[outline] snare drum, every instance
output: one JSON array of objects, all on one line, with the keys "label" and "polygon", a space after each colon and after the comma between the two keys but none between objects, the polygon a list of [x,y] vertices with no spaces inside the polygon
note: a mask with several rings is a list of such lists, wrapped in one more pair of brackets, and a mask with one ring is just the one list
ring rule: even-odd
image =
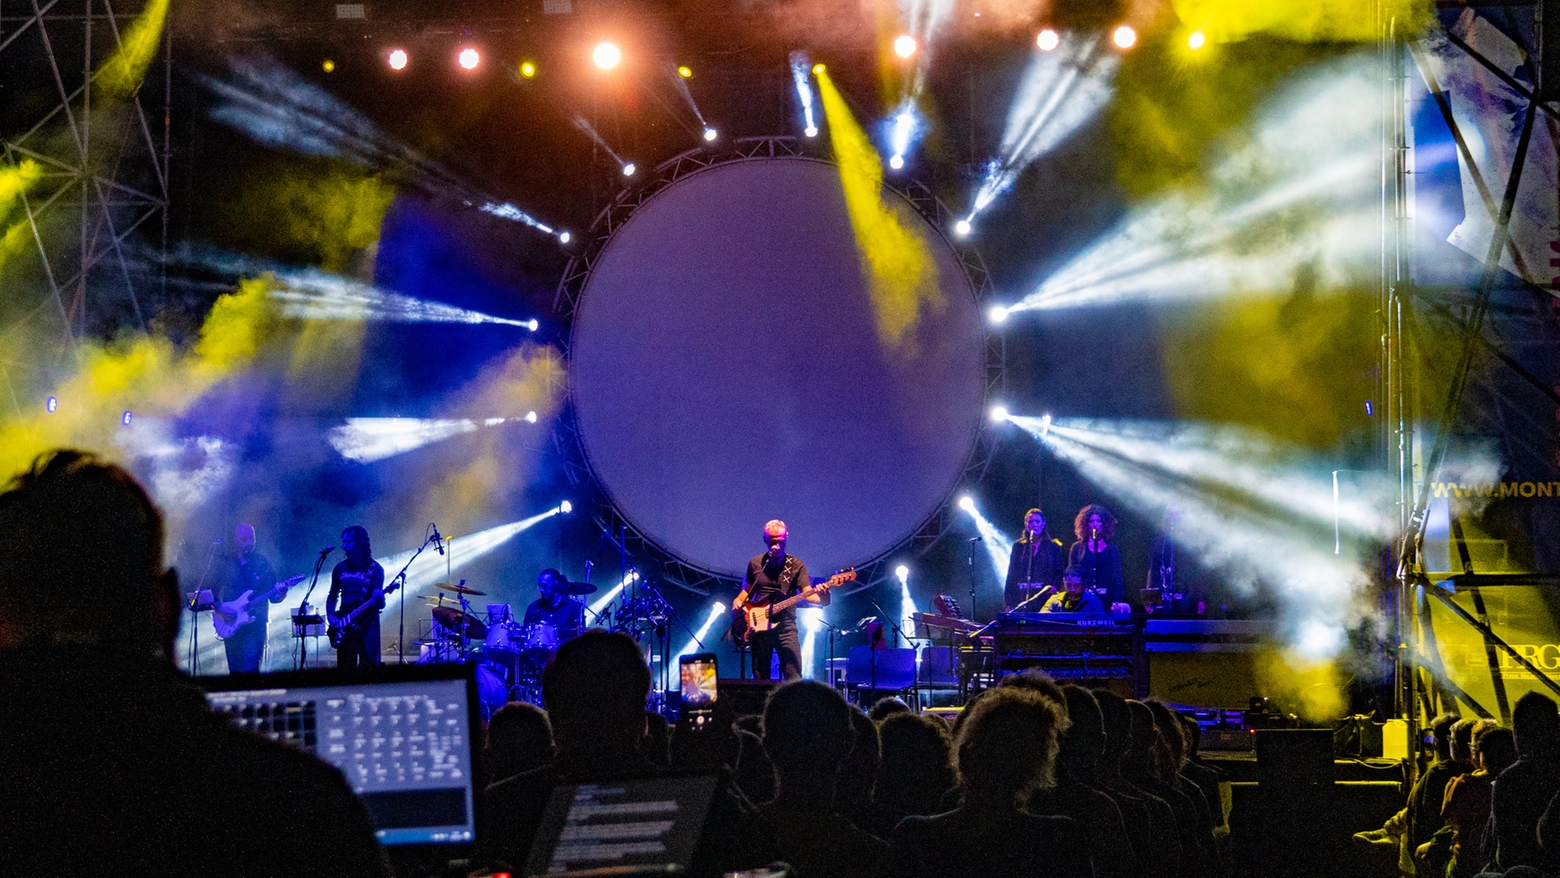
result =
[{"label": "snare drum", "polygon": [[478,664],[476,668],[477,688],[482,718],[487,719],[508,701],[509,690],[500,673],[484,664]]}]

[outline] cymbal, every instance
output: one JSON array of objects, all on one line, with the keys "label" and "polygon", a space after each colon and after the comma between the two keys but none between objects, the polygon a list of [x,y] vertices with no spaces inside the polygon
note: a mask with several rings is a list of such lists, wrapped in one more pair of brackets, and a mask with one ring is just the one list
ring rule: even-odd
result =
[{"label": "cymbal", "polygon": [[570,595],[584,595],[593,593],[599,590],[597,586],[583,582],[568,582],[559,584],[556,590],[558,593]]},{"label": "cymbal", "polygon": [[484,640],[487,635],[487,627],[472,614],[463,613],[459,610],[451,607],[434,607],[432,611],[432,617],[458,637],[464,629],[465,636],[473,640]]},{"label": "cymbal", "polygon": [[441,594],[435,597],[418,596],[418,599],[431,603],[441,605],[445,603],[454,603],[458,599]]},{"label": "cymbal", "polygon": [[467,587],[459,584],[454,584],[443,582],[438,582],[434,584],[437,590],[471,595],[485,595],[486,592]]}]

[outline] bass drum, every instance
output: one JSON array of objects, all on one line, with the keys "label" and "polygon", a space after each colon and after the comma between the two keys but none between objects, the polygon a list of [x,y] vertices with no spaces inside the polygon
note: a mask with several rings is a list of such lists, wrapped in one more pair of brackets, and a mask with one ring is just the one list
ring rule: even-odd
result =
[{"label": "bass drum", "polygon": [[484,722],[491,719],[492,715],[508,701],[509,690],[501,674],[486,664],[478,664],[476,668],[478,696],[481,716]]}]

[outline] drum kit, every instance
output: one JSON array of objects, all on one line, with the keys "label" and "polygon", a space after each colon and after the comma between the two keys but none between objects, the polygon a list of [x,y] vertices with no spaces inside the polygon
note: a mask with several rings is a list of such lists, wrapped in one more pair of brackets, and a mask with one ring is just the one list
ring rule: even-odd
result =
[{"label": "drum kit", "polygon": [[[428,637],[419,641],[419,663],[474,661],[477,665],[478,693],[484,717],[512,699],[541,704],[541,673],[559,645],[560,640],[578,632],[562,632],[551,624],[524,625],[515,621],[508,603],[488,603],[485,618],[473,610],[466,596],[485,596],[486,592],[469,587],[462,580],[458,583],[436,583],[438,596],[421,598],[435,606],[431,608]],[[563,595],[582,596],[598,590],[587,582],[565,582],[559,590]]]}]

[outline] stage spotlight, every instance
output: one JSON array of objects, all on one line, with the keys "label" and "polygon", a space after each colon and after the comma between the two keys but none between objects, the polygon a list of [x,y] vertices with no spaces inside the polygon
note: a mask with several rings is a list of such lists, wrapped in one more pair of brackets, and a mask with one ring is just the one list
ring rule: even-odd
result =
[{"label": "stage spotlight", "polygon": [[1000,423],[1007,421],[1010,416],[1010,412],[1003,406],[999,404],[993,406],[990,410],[990,417],[993,422]]},{"label": "stage spotlight", "polygon": [[629,177],[633,176],[637,169],[635,163],[629,162],[622,165],[622,172],[624,176]]},{"label": "stage spotlight", "polygon": [[125,410],[122,415],[121,422],[123,426],[129,426],[132,421],[132,412],[129,410]]},{"label": "stage spotlight", "polygon": [[1137,40],[1137,35],[1134,29],[1127,25],[1121,25],[1112,32],[1112,40],[1117,47],[1124,50],[1132,48],[1135,44]]},{"label": "stage spotlight", "polygon": [[679,66],[676,71],[680,77],[684,79],[689,79],[693,76],[693,72],[689,66]]},{"label": "stage spotlight", "polygon": [[902,156],[896,154],[891,157],[889,161],[889,164],[892,169],[897,170],[902,169],[904,165],[904,160]]},{"label": "stage spotlight", "polygon": [[959,508],[967,512],[975,512],[975,504],[971,496],[966,495],[959,498],[958,503]]},{"label": "stage spotlight", "polygon": [[571,502],[567,500],[563,500],[559,505],[559,511],[564,514],[572,512],[573,507]]},{"label": "stage spotlight", "polygon": [[1041,418],[1041,425],[1040,435],[1042,438],[1048,435],[1052,421],[1052,417],[1050,413],[1044,413]]},{"label": "stage spotlight", "polygon": [[712,142],[717,139],[718,134],[717,130],[712,127],[705,127],[702,133],[703,139],[707,142]]},{"label": "stage spotlight", "polygon": [[466,70],[473,70],[480,64],[480,55],[476,49],[468,47],[462,49],[458,54],[457,59],[459,66]]},{"label": "stage spotlight", "polygon": [[988,318],[992,324],[1002,324],[1008,317],[1010,312],[1009,309],[1001,305],[993,305],[988,312]]},{"label": "stage spotlight", "polygon": [[826,66],[821,63],[813,64],[812,71],[813,75],[822,75],[826,70]]},{"label": "stage spotlight", "polygon": [[604,42],[597,45],[593,52],[593,61],[600,70],[610,70],[618,66],[622,59],[621,51],[614,43]]},{"label": "stage spotlight", "polygon": [[46,400],[46,411],[50,413],[56,412],[58,405],[57,397],[49,396]]},{"label": "stage spotlight", "polygon": [[966,219],[960,219],[955,224],[955,233],[961,237],[966,237],[971,233],[972,229],[971,223]]},{"label": "stage spotlight", "polygon": [[323,72],[330,73],[334,71],[336,65],[332,59],[327,58],[323,60],[321,65]]},{"label": "stage spotlight", "polygon": [[1049,28],[1040,31],[1037,37],[1037,45],[1040,50],[1049,52],[1057,48],[1060,44],[1060,37],[1058,32]]},{"label": "stage spotlight", "polygon": [[819,132],[818,128],[814,126],[808,126],[804,132],[805,136],[809,138],[813,138],[817,136]]},{"label": "stage spotlight", "polygon": [[398,48],[393,50],[388,54],[387,61],[389,67],[394,70],[401,70],[406,67],[409,59],[406,51],[402,49]]},{"label": "stage spotlight", "polygon": [[561,244],[567,244],[572,240],[572,236],[570,232],[566,230],[559,232],[558,237]]},{"label": "stage spotlight", "polygon": [[907,584],[908,576],[910,571],[907,565],[901,564],[895,568],[894,573],[902,585]]},{"label": "stage spotlight", "polygon": [[539,328],[539,320],[533,318],[525,324],[532,332],[536,332]]},{"label": "stage spotlight", "polygon": [[530,61],[523,61],[519,66],[519,72],[522,77],[527,79],[534,78],[537,72],[537,68],[536,64]]},{"label": "stage spotlight", "polygon": [[533,409],[524,416],[524,420],[533,424],[537,422],[538,418],[537,414]]},{"label": "stage spotlight", "polygon": [[913,37],[907,34],[904,34],[897,37],[893,43],[893,50],[898,57],[907,59],[913,55],[917,48],[917,42]]},{"label": "stage spotlight", "polygon": [[1188,38],[1188,48],[1194,51],[1204,48],[1206,44],[1206,35],[1200,30],[1191,33]]},{"label": "stage spotlight", "polygon": [[823,628],[824,618],[824,613],[821,608],[804,606],[798,608],[797,614],[806,632],[810,634],[815,634]]}]

